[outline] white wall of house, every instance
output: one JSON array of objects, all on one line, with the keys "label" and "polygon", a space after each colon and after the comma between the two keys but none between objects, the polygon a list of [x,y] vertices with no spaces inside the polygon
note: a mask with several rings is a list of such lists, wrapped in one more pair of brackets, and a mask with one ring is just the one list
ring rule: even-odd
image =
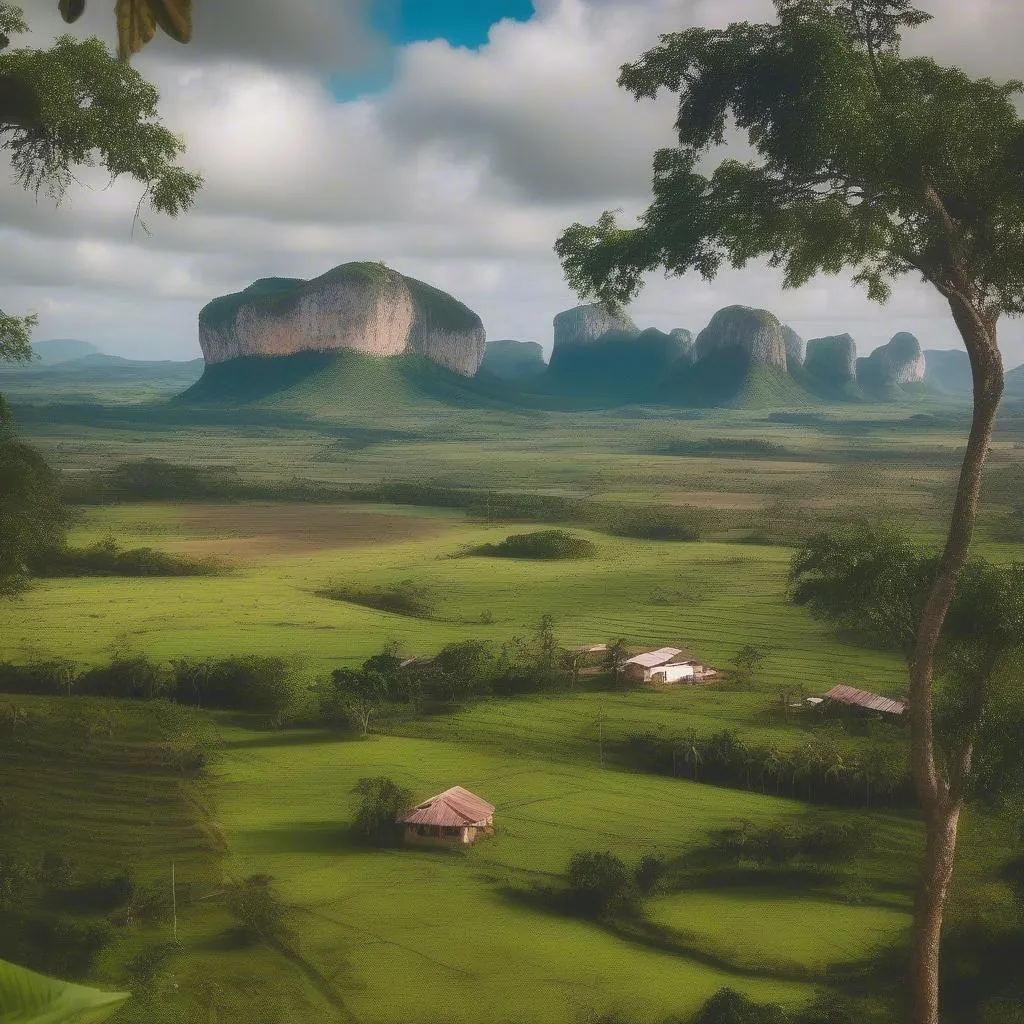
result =
[{"label": "white wall of house", "polygon": [[694,678],[694,666],[689,664],[659,666],[651,671],[651,681],[671,683]]}]

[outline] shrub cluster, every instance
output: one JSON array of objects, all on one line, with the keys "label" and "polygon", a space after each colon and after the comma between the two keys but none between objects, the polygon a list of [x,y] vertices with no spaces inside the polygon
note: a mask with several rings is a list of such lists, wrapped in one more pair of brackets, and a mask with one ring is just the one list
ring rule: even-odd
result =
[{"label": "shrub cluster", "polygon": [[170,919],[170,894],[158,889],[139,885],[130,866],[105,875],[82,875],[73,861],[60,851],[47,850],[37,862],[10,854],[0,855],[0,959],[16,962],[43,973],[68,977],[83,977],[91,971],[100,952],[113,941],[114,925],[158,924]]},{"label": "shrub cluster", "polygon": [[419,618],[432,618],[436,610],[436,597],[429,587],[418,584],[413,580],[407,579],[389,587],[377,587],[370,589],[362,589],[339,585],[321,591],[321,596],[334,600],[349,602],[384,611]]},{"label": "shrub cluster", "polygon": [[116,541],[109,539],[86,548],[52,547],[34,552],[27,561],[27,567],[33,575],[43,577],[112,576],[172,577],[213,575],[219,571],[220,565],[215,559],[198,559],[145,547],[126,550],[120,548]]},{"label": "shrub cluster", "polygon": [[731,787],[789,796],[811,802],[863,807],[879,804],[904,807],[915,802],[905,757],[887,748],[876,746],[857,756],[848,756],[826,741],[813,740],[786,751],[774,746],[747,745],[735,730],[725,730],[702,737],[693,732],[676,734],[651,730],[633,733],[614,747],[618,757],[630,765],[661,774],[677,776]]},{"label": "shrub cluster", "polygon": [[395,846],[401,839],[401,829],[395,820],[412,806],[414,798],[412,793],[385,776],[361,778],[352,790],[357,799],[353,816],[353,828],[359,839],[377,846]]},{"label": "shrub cluster", "polygon": [[283,658],[252,655],[216,660],[180,659],[165,665],[141,654],[121,654],[106,664],[85,669],[62,658],[23,664],[0,662],[0,693],[106,697],[120,699],[152,700],[162,698],[185,704],[246,711],[278,716],[289,706],[293,691],[290,666]]},{"label": "shrub cluster", "polygon": [[773,455],[788,454],[788,449],[780,443],[758,438],[722,438],[718,437],[694,441],[681,440],[671,442],[660,449],[659,454],[687,456],[724,455]]},{"label": "shrub cluster", "polygon": [[656,540],[673,541],[697,541],[701,539],[700,514],[696,509],[664,506],[644,506],[626,513],[610,522],[610,532],[619,536]]},{"label": "shrub cluster", "polygon": [[869,836],[859,824],[826,822],[808,826],[774,824],[758,827],[745,821],[740,826],[711,833],[711,846],[717,857],[734,862],[750,861],[766,865],[782,865],[802,860],[817,864],[850,860],[862,851],[869,841]]},{"label": "shrub cluster", "polygon": [[469,549],[469,554],[479,556],[553,560],[590,558],[596,555],[597,549],[591,541],[561,530],[545,530],[524,534],[510,535],[497,544],[485,544]]}]

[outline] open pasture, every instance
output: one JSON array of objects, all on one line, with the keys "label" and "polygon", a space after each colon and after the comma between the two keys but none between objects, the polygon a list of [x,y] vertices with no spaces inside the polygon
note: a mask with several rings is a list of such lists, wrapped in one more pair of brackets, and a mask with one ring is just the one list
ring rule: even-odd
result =
[{"label": "open pasture", "polygon": [[[845,939],[819,948],[812,959],[814,968],[867,953],[875,944],[893,938],[907,922],[902,911],[868,911],[825,900],[801,900],[780,915],[745,913],[745,891],[721,892],[722,907],[747,924],[735,950],[723,950],[714,909],[686,913],[690,947],[664,951],[524,902],[519,893],[557,880],[573,851],[608,849],[633,864],[644,853],[680,854],[705,842],[709,830],[749,821],[761,824],[794,817],[800,806],[789,801],[603,769],[596,765],[396,736],[356,743],[283,736],[260,743],[228,731],[228,752],[216,788],[221,824],[232,849],[231,866],[240,875],[262,870],[273,875],[295,906],[304,952],[346,990],[348,1007],[360,1020],[383,1024],[408,1020],[465,1022],[574,1021],[587,1012],[629,1008],[633,1019],[648,1021],[691,1010],[727,983],[757,998],[793,1002],[810,994],[779,962],[799,960],[809,941],[802,930],[808,925],[822,930],[828,916]],[[345,831],[351,788],[359,777],[387,774],[422,798],[458,782],[496,804],[497,834],[463,854],[417,850],[371,850],[352,845]],[[766,940],[778,957],[750,967]],[[665,908],[675,921],[679,908]]]},{"label": "open pasture", "polygon": [[[552,562],[453,556],[469,546],[498,541],[521,528],[474,523],[458,512],[393,506],[211,505],[138,504],[91,509],[71,540],[84,544],[113,533],[123,546],[142,544],[195,554],[220,553],[232,569],[220,576],[178,579],[80,578],[41,582],[23,598],[5,608],[1,657],[20,659],[39,652],[89,663],[104,659],[115,644],[162,658],[272,652],[297,659],[310,676],[360,662],[394,640],[409,655],[429,654],[453,640],[477,638],[500,642],[529,630],[542,614],[552,614],[560,641],[568,645],[624,639],[640,643],[683,645],[722,668],[741,646],[750,643],[772,646],[762,684],[772,694],[782,685],[818,690],[842,681],[885,692],[903,685],[899,658],[838,643],[828,628],[785,600],[789,550],[755,545],[640,541],[574,529],[597,545],[597,558]],[[360,589],[393,585],[408,579],[431,589],[438,599],[433,618],[415,618],[325,598],[318,592],[334,582]]]}]

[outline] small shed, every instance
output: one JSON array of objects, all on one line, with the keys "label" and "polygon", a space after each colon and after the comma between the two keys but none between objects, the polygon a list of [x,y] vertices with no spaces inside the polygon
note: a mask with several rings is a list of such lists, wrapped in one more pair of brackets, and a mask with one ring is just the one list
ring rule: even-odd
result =
[{"label": "small shed", "polygon": [[483,835],[492,833],[495,807],[461,786],[455,786],[421,803],[398,818],[398,822],[404,826],[404,838],[409,844],[461,848],[472,844]]},{"label": "small shed", "polygon": [[905,713],[907,706],[906,702],[889,698],[858,689],[847,685],[836,685],[824,695],[824,705],[837,704],[847,707],[897,717],[901,716]]},{"label": "small shed", "polygon": [[657,650],[640,654],[626,660],[624,664],[627,676],[639,682],[668,684],[679,682],[697,682],[717,675],[716,671],[679,649],[671,647],[665,647]]}]

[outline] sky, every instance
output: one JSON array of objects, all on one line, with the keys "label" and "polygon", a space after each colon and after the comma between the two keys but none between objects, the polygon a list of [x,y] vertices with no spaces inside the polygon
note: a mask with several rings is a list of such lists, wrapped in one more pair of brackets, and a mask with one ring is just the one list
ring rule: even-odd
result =
[{"label": "sky", "polygon": [[[162,120],[186,141],[185,165],[202,173],[206,183],[192,211],[180,218],[146,217],[151,234],[131,229],[140,186],[86,170],[59,207],[12,186],[0,191],[0,310],[39,315],[37,338],[70,337],[94,342],[107,352],[138,358],[190,359],[198,356],[197,315],[205,302],[266,276],[314,277],[343,262],[373,259],[450,292],[481,315],[488,337],[538,341],[550,351],[553,315],[580,302],[565,283],[552,247],[561,230],[576,221],[591,223],[606,209],[621,209],[627,221],[642,212],[650,197],[651,157],[657,148],[673,144],[673,97],[637,103],[615,84],[619,67],[656,44],[659,32],[773,17],[769,0],[312,0],[197,0],[193,43],[183,47],[160,34],[133,62],[160,89]],[[870,303],[848,277],[819,277],[800,289],[783,291],[779,273],[760,262],[705,283],[697,274],[668,279],[656,273],[629,311],[639,327],[702,329],[716,310],[733,302],[768,309],[806,338],[850,332],[863,355],[899,331],[912,331],[927,349],[960,346],[947,307],[929,286],[904,278],[885,307]],[[1024,7],[1019,0],[918,0],[936,19],[907,37],[904,47],[997,79],[1024,76]],[[54,0],[22,0],[33,32],[13,44],[48,45],[62,30]],[[115,41],[111,5],[94,1],[72,32]],[[1024,321],[1002,321],[1001,340],[1008,366],[1024,362]]]}]

